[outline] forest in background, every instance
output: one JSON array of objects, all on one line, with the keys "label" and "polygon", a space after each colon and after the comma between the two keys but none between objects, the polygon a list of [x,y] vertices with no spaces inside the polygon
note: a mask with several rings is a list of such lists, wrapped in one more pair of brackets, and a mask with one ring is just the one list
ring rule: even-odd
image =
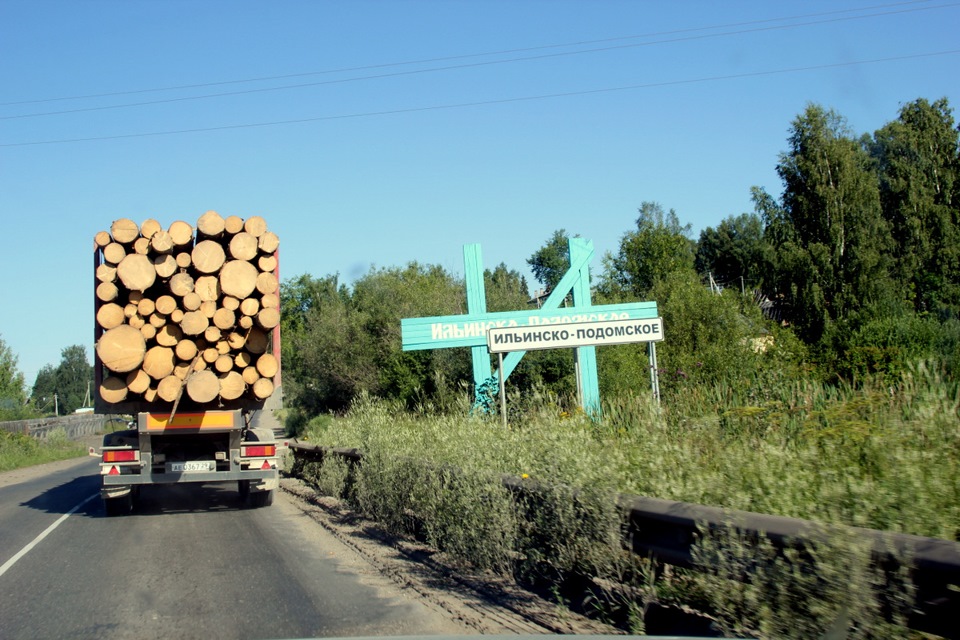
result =
[{"label": "forest in background", "polygon": [[[755,186],[751,191],[755,211],[729,216],[694,239],[678,213],[658,202],[641,202],[635,227],[624,232],[618,248],[602,257],[602,269],[592,284],[595,304],[656,300],[669,338],[658,346],[662,396],[666,404],[696,387],[720,385],[736,395],[757,395],[777,382],[810,378],[828,384],[858,384],[867,377],[895,377],[920,362],[942,370],[953,381],[960,353],[960,199],[958,133],[948,101],[919,99],[903,105],[897,117],[872,134],[855,132],[841,114],[812,103],[794,119],[776,167],[784,188],[778,198]],[[346,410],[359,394],[399,401],[408,408],[451,407],[456,394],[473,393],[468,350],[401,351],[400,318],[467,313],[463,279],[436,265],[412,262],[404,266],[376,268],[346,287],[335,273],[320,277],[305,274],[284,282],[282,293],[284,379],[287,402],[302,418]],[[569,405],[575,385],[570,351],[529,352],[510,378],[509,387],[524,397],[543,390]],[[649,392],[649,365],[643,344],[598,349],[600,384],[604,398]],[[531,307],[530,283],[515,269],[503,263],[485,272],[488,311],[518,310]],[[567,270],[567,230],[559,229],[527,261],[539,285],[549,290]]]}]

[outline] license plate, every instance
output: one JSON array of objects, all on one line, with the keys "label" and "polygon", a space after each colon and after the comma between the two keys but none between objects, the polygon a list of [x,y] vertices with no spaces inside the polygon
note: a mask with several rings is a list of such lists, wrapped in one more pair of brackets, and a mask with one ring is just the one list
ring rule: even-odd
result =
[{"label": "license plate", "polygon": [[167,462],[168,472],[173,473],[192,472],[215,471],[215,461],[209,460],[207,461]]}]

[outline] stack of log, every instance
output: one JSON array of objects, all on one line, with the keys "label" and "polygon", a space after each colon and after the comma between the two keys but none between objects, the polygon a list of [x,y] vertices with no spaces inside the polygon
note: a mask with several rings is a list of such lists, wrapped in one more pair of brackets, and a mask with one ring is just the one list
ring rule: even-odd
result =
[{"label": "stack of log", "polygon": [[261,402],[272,394],[280,363],[272,352],[272,336],[280,321],[277,270],[278,237],[267,229],[266,221],[258,215],[244,219],[208,211],[197,220],[196,226],[178,220],[165,229],[153,218],[139,224],[129,219],[115,220],[108,231],[96,233],[96,320],[98,327],[97,355],[105,370],[99,394],[106,403],[141,401],[178,403],[184,395],[199,404],[249,399]]}]

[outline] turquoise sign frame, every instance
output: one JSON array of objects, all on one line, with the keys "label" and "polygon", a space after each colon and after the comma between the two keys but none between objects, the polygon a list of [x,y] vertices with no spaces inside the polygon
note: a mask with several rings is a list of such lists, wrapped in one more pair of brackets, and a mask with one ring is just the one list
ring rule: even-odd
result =
[{"label": "turquoise sign frame", "polygon": [[[463,246],[468,314],[401,319],[402,347],[404,351],[444,348],[470,347],[472,355],[472,366],[477,405],[487,406],[499,387],[499,374],[492,371],[490,354],[487,349],[487,328],[538,325],[546,327],[563,324],[623,319],[650,319],[659,317],[656,302],[642,302],[607,305],[593,305],[591,300],[589,266],[594,256],[593,242],[582,238],[569,238],[568,243],[570,267],[539,308],[519,311],[487,313],[486,308],[484,274],[480,244],[470,244]],[[599,412],[600,405],[595,346],[575,348],[579,392],[583,411],[593,414]],[[503,360],[503,381],[509,377],[526,352],[516,351],[508,354]],[[560,308],[568,294],[572,294],[573,306]]]}]

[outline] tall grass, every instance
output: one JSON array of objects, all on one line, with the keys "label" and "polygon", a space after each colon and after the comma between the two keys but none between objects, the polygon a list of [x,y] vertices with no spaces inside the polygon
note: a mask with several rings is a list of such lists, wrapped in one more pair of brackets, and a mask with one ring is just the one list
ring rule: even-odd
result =
[{"label": "tall grass", "polygon": [[7,471],[23,467],[59,460],[78,457],[87,453],[78,443],[69,440],[62,429],[58,429],[51,432],[45,439],[41,440],[22,434],[0,430],[0,472]]},{"label": "tall grass", "polygon": [[[866,383],[860,387],[830,386],[811,380],[750,385],[679,388],[659,405],[643,394],[610,400],[599,419],[562,410],[557,399],[547,395],[510,402],[528,408],[505,428],[498,418],[405,411],[398,405],[361,397],[344,418],[314,420],[305,431],[310,440],[330,446],[361,448],[365,463],[352,473],[340,462],[308,470],[317,482],[342,495],[395,530],[424,534],[432,543],[480,566],[533,579],[577,573],[642,582],[640,592],[650,592],[649,571],[620,551],[620,521],[613,507],[615,493],[627,493],[814,520],[826,527],[850,525],[956,540],[960,537],[960,397],[956,383],[945,380],[936,369],[917,366],[895,384]],[[862,549],[838,533],[830,547],[806,550],[821,562],[813,582],[794,557],[770,559],[766,571],[776,579],[759,582],[752,592],[727,587],[728,577],[717,573],[655,586],[652,591],[682,591],[707,605],[731,632],[747,630],[765,637],[790,628],[825,631],[843,615],[855,619],[859,629],[883,629],[881,635],[897,635],[876,618],[886,595],[878,593],[870,605],[847,610],[836,603],[861,601],[880,587]],[[703,557],[720,554],[733,566],[743,557],[764,558],[761,540],[744,552],[742,544],[705,537],[701,544]],[[522,477],[543,487],[535,500],[520,503],[501,485],[501,473]],[[776,583],[779,606],[764,599]],[[810,624],[799,626],[790,621],[803,614]]]}]

